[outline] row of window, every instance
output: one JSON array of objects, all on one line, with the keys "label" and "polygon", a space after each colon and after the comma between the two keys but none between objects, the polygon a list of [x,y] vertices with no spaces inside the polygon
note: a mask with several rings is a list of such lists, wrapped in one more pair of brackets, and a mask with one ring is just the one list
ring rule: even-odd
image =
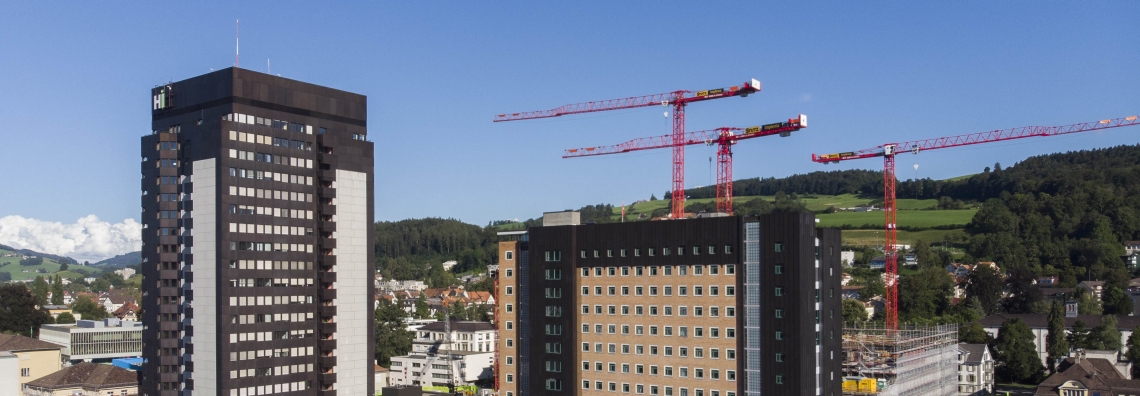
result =
[{"label": "row of window", "polygon": [[229,243],[231,252],[239,250],[246,251],[277,252],[290,252],[313,253],[313,245],[309,244],[270,243],[268,242],[248,242],[234,241]]},{"label": "row of window", "polygon": [[156,144],[156,150],[179,150],[179,143],[171,141],[163,141],[165,142],[160,142]]},{"label": "row of window", "polygon": [[181,217],[183,211],[173,210],[162,210],[156,212],[156,218],[161,219],[177,219]]},{"label": "row of window", "polygon": [[179,184],[179,176],[159,176],[156,180],[156,184],[161,185],[165,184],[168,185],[174,185]]},{"label": "row of window", "polygon": [[[697,338],[706,337],[706,333],[709,338],[720,338],[721,332],[719,327],[709,327],[707,334],[704,327],[693,326],[691,335]],[[620,334],[625,335],[645,335],[645,328],[641,325],[636,325],[620,324]],[[653,336],[662,335],[666,337],[674,336],[674,326],[663,326],[661,334],[657,325],[650,325],[648,335]],[[677,331],[676,335],[680,337],[690,337],[689,326],[676,326]],[[613,324],[605,325],[607,334],[619,334],[619,325]],[[724,330],[724,337],[731,339],[736,337],[735,328],[727,327]],[[594,324],[593,331],[596,334],[603,334],[603,324]],[[586,334],[590,334],[590,327],[588,323],[583,323],[581,327],[582,333]],[[589,352],[587,343],[583,343],[583,351]]]},{"label": "row of window", "polygon": [[[690,389],[686,387],[677,387],[675,395],[673,386],[668,386],[650,385],[636,384],[620,383],[620,392],[625,393],[646,394],[647,389],[649,395],[659,395],[661,390],[664,390],[664,396],[736,396],[736,391],[711,390],[699,389],[692,389],[690,394]],[[594,385],[593,390],[600,391],[619,392],[618,384],[614,382],[603,383],[603,381],[593,381]],[[582,390],[591,390],[591,381],[583,378],[582,383]],[[732,373],[733,378],[729,381],[735,381],[735,373]],[[604,384],[609,386],[603,387]]]},{"label": "row of window", "polygon": [[[643,296],[648,289],[648,296],[657,296],[660,289],[662,296],[673,296],[674,286],[664,286],[659,289],[656,285],[651,286],[593,286],[593,295],[598,296],[602,296],[604,291],[606,296],[615,296],[619,294],[622,296],[627,296],[631,295],[631,290],[633,296]],[[707,291],[707,296],[721,296],[721,286],[717,285],[708,285],[710,286],[698,285],[689,286],[687,285],[676,286],[677,296],[689,296],[690,290],[693,296],[705,296]],[[736,289],[734,285],[723,285],[724,296],[735,296]],[[581,286],[581,296],[589,296],[591,288],[590,286]]]},{"label": "row of window", "polygon": [[252,369],[234,370],[230,370],[230,379],[252,377],[286,375],[296,373],[313,372],[313,364],[300,364],[298,365],[291,365],[271,367],[264,367]]},{"label": "row of window", "polygon": [[[665,346],[649,345],[647,349],[646,346],[639,344],[620,344],[621,354],[626,354],[673,357],[674,356],[685,358],[691,357],[696,358],[706,358],[706,349],[702,347],[694,347],[692,348],[683,346],[676,349],[672,346]],[[592,353],[603,353],[618,354],[618,345],[613,343],[606,344],[607,349],[603,349],[603,343],[594,343]],[[709,348],[707,356],[710,359],[720,359],[720,350],[717,348]],[[730,360],[735,360],[736,356],[734,349],[726,349],[725,359]],[[587,342],[582,342],[582,352],[591,352],[591,343]],[[690,357],[690,349],[693,353]]]},{"label": "row of window", "polygon": [[[230,279],[229,282],[230,287],[295,287],[314,286],[314,278],[241,278],[239,279]],[[301,296],[265,296],[266,299],[272,298],[277,301],[286,297],[303,297]],[[283,302],[274,302],[280,304]],[[293,302],[291,299],[289,302]]]},{"label": "row of window", "polygon": [[252,197],[258,198],[275,199],[302,202],[312,202],[312,194],[274,190],[249,188],[245,187],[230,186],[230,195]]},{"label": "row of window", "polygon": [[275,235],[308,236],[313,236],[313,228],[289,226],[283,226],[256,224],[236,223],[229,223],[229,232],[234,233],[249,233]]},{"label": "row of window", "polygon": [[[591,268],[585,267],[580,269],[581,277],[590,277],[591,273],[596,277],[607,276],[611,277],[618,276],[620,270],[620,276],[645,276],[647,272],[649,276],[658,276],[659,273],[665,276],[672,276],[675,271],[678,276],[699,275],[720,275],[722,265],[713,264],[711,265],[701,265],[653,266],[647,267],[637,266],[631,267],[627,266],[619,267],[597,267]],[[727,275],[735,275],[735,265],[731,264],[725,264],[723,273]]]},{"label": "row of window", "polygon": [[313,381],[304,381],[287,383],[239,388],[240,389],[231,389],[229,396],[243,396],[264,395],[307,390],[313,388]]},{"label": "row of window", "polygon": [[245,160],[298,167],[312,169],[314,160],[295,157],[291,157],[257,152],[229,149],[229,157],[234,159]]},{"label": "row of window", "polygon": [[272,306],[298,304],[313,304],[313,296],[309,295],[291,295],[289,296],[233,296],[229,297],[230,302],[230,306]]},{"label": "row of window", "polygon": [[312,134],[312,126],[285,121],[272,119],[237,113],[230,113],[222,116],[221,120],[254,125],[261,125],[277,129],[281,129],[301,133]]},{"label": "row of window", "polygon": [[[683,255],[687,252],[692,255],[700,255],[703,249],[699,246],[679,246],[675,249],[676,255]],[[644,249],[648,256],[655,256],[659,250],[662,256],[670,256],[674,251],[667,247],[662,247],[658,250],[658,248],[651,247]],[[601,258],[603,250],[593,249],[589,255],[587,250],[580,250],[580,258]],[[717,254],[717,249],[715,245],[709,245],[704,250],[706,254],[712,255]],[[642,253],[642,248],[632,248],[633,257],[641,257]],[[610,258],[614,257],[614,249],[604,249],[605,258]],[[627,248],[617,249],[618,257],[627,257]],[[723,250],[724,254],[732,254],[732,245],[724,245]]]},{"label": "row of window", "polygon": [[310,346],[306,347],[280,348],[255,350],[235,352],[231,352],[231,361],[250,360],[263,358],[276,357],[311,356],[314,354],[314,347]]},{"label": "row of window", "polygon": [[[690,311],[689,306],[677,306],[675,312],[673,306],[667,305],[659,307],[651,304],[648,308],[648,316],[675,316],[687,316],[702,317],[707,315],[707,317],[720,317],[721,311],[721,307],[717,306],[709,306],[706,312],[705,306],[692,306]],[[593,315],[618,315],[627,316],[631,315],[638,316],[642,316],[646,315],[646,307],[639,305],[632,306],[626,305],[617,306],[608,304],[603,311],[603,305],[594,305]],[[735,317],[735,306],[726,306],[724,309],[724,317]],[[586,315],[590,314],[590,305],[584,303],[581,307],[581,314]]]},{"label": "row of window", "polygon": [[313,337],[313,329],[306,330],[281,331],[261,332],[252,332],[230,333],[230,343],[249,341],[268,341],[309,338]]},{"label": "row of window", "polygon": [[156,167],[177,167],[179,162],[177,159],[159,159],[156,163]]},{"label": "row of window", "polygon": [[312,185],[312,177],[301,176],[277,172],[254,170],[250,170],[239,168],[231,168],[229,170],[229,176],[234,177],[245,178],[259,180],[272,181],[295,184]]},{"label": "row of window", "polygon": [[243,205],[229,204],[229,214],[263,215],[277,217],[313,220],[313,211],[309,210],[290,209],[269,207],[250,205]]},{"label": "row of window", "polygon": [[[682,367],[677,367],[675,371],[673,366],[664,366],[659,370],[657,365],[650,365],[646,372],[646,366],[641,364],[632,365],[628,363],[620,363],[620,373],[625,374],[648,375],[657,376],[702,379],[721,380],[721,369],[714,369]],[[605,363],[598,361],[593,363],[594,371],[600,372],[619,373],[619,364],[613,362]],[[736,374],[735,370],[725,370],[725,375],[723,379],[730,381],[736,381]],[[582,362],[582,371],[591,371],[591,362],[587,361]]]},{"label": "row of window", "polygon": [[298,323],[313,320],[315,315],[311,312],[302,312],[298,313],[259,314],[235,315],[231,315],[230,324],[249,324],[260,323],[283,322],[294,322]]},{"label": "row of window", "polygon": [[307,151],[313,151],[313,144],[310,142],[300,141],[283,138],[279,138],[251,133],[234,131],[230,131],[229,138],[232,140],[249,143],[271,145],[277,147],[282,147]]},{"label": "row of window", "polygon": [[274,270],[313,270],[313,262],[293,261],[248,260],[231,260],[229,264],[229,269]]},{"label": "row of window", "polygon": [[181,194],[156,194],[156,202],[181,202]]},{"label": "row of window", "polygon": [[181,228],[171,228],[165,227],[163,228],[158,228],[154,231],[156,231],[156,235],[161,236],[177,236],[181,235]]}]

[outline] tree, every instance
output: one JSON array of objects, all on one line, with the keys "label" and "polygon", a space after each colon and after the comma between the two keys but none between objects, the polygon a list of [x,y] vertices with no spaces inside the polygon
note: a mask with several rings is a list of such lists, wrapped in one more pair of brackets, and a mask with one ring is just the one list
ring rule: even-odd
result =
[{"label": "tree", "polygon": [[451,272],[444,270],[441,262],[435,261],[428,266],[425,282],[432,288],[443,288],[459,284],[458,279]]},{"label": "tree", "polygon": [[996,372],[1003,381],[1031,384],[1040,382],[1044,369],[1034,344],[1035,338],[1027,324],[1019,318],[1014,318],[1003,323],[998,333],[994,346],[997,365]]},{"label": "tree", "polygon": [[1069,334],[1066,338],[1069,344],[1072,349],[1088,348],[1089,330],[1085,327],[1085,323],[1078,319],[1071,328]]},{"label": "tree", "polygon": [[1103,308],[1104,314],[1111,315],[1130,315],[1133,310],[1133,303],[1131,299],[1123,290],[1116,286],[1108,286],[1102,295],[1103,303]]},{"label": "tree", "polygon": [[375,318],[375,356],[376,364],[383,366],[390,366],[392,357],[404,355],[411,351],[414,334],[406,329],[404,321],[406,314],[399,306],[385,299],[379,299],[379,305],[374,314]]},{"label": "tree", "polygon": [[31,331],[43,324],[52,323],[52,318],[47,312],[37,309],[38,302],[32,292],[24,284],[6,284],[0,286],[0,333],[25,334],[33,337]]},{"label": "tree", "polygon": [[64,290],[61,277],[59,275],[55,275],[51,288],[51,305],[62,305],[64,300],[63,296]]},{"label": "tree", "polygon": [[5,282],[10,281],[12,280],[11,273],[7,272],[0,272],[0,282]]},{"label": "tree", "polygon": [[994,340],[992,336],[984,330],[980,323],[976,322],[971,322],[960,328],[958,333],[959,337],[959,342],[974,344],[992,344]]},{"label": "tree", "polygon": [[899,296],[899,311],[901,320],[911,322],[921,320],[928,320],[943,315],[950,306],[949,298],[953,291],[954,286],[952,280],[943,268],[928,267],[921,270],[916,274],[901,277],[898,290]]},{"label": "tree", "polygon": [[931,249],[930,245],[922,240],[918,240],[914,242],[914,254],[919,267],[920,268],[943,267],[939,265],[940,261]]},{"label": "tree", "polygon": [[651,194],[650,202],[651,201],[656,201],[659,199],[654,195],[656,194]]},{"label": "tree", "polygon": [[1054,301],[1051,307],[1048,319],[1048,333],[1046,339],[1048,359],[1048,368],[1051,373],[1055,373],[1056,368],[1055,365],[1057,359],[1068,357],[1070,348],[1066,338],[1064,318],[1065,318],[1065,312],[1060,302]]},{"label": "tree", "polygon": [[861,324],[867,320],[867,313],[864,304],[855,299],[842,299],[842,319],[845,324]]},{"label": "tree", "polygon": [[1075,295],[1078,305],[1078,313],[1081,315],[1103,315],[1103,308],[1100,300],[1086,289],[1082,288],[1076,288]]},{"label": "tree", "polygon": [[70,312],[65,312],[58,315],[55,319],[55,324],[67,324],[76,323],[76,319]]},{"label": "tree", "polygon": [[103,306],[98,304],[86,296],[80,296],[75,299],[72,307],[72,311],[81,315],[81,318],[85,320],[100,320],[109,317],[110,315]]},{"label": "tree", "polygon": [[431,317],[430,311],[430,307],[427,302],[424,294],[421,292],[415,303],[415,317],[418,319],[427,319]]},{"label": "tree", "polygon": [[42,276],[37,276],[33,282],[32,287],[32,292],[36,299],[38,305],[42,306],[48,304],[47,295],[49,290],[49,286],[46,281]]},{"label": "tree", "polygon": [[966,291],[968,297],[977,298],[985,311],[986,315],[992,315],[997,311],[998,305],[1003,289],[1002,277],[993,266],[985,265],[978,265],[969,273]]},{"label": "tree", "polygon": [[465,290],[472,291],[493,291],[494,285],[494,279],[489,276],[485,276],[478,281],[469,285]]},{"label": "tree", "polygon": [[1127,351],[1125,355],[1130,362],[1134,362],[1131,367],[1131,378],[1140,378],[1140,364],[1136,364],[1136,362],[1140,362],[1140,326],[1136,326],[1133,330],[1127,341]]},{"label": "tree", "polygon": [[68,263],[64,262],[61,262],[60,265],[59,271],[66,271],[70,268],[69,267]]},{"label": "tree", "polygon": [[1043,295],[1036,283],[1037,275],[1027,268],[1018,266],[1012,269],[1007,283],[1009,296],[1004,300],[1005,310],[1007,313],[1024,314],[1032,313],[1034,305],[1043,300]]},{"label": "tree", "polygon": [[864,287],[860,292],[860,300],[867,301],[876,296],[885,296],[885,285],[880,278],[876,277],[876,278],[869,280],[864,283]]},{"label": "tree", "polygon": [[1098,350],[1111,350],[1116,351],[1121,348],[1121,341],[1122,335],[1118,328],[1118,321],[1115,315],[1107,315],[1102,318],[1101,324],[1093,328],[1088,335],[1088,348]]}]

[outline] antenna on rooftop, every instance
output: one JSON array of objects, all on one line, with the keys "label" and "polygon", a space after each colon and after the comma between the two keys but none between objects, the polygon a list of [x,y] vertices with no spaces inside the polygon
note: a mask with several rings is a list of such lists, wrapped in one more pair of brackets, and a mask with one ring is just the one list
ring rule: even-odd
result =
[{"label": "antenna on rooftop", "polygon": [[235,67],[240,67],[240,20],[235,20]]}]

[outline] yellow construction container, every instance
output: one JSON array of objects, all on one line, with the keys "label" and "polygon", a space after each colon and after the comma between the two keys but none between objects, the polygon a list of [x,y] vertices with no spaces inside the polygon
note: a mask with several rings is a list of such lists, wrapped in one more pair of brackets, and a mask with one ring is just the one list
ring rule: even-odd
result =
[{"label": "yellow construction container", "polygon": [[845,379],[842,384],[842,391],[846,393],[849,392],[853,393],[858,391],[858,381],[855,379]]},{"label": "yellow construction container", "polygon": [[877,393],[878,389],[877,385],[877,380],[873,378],[864,378],[859,380],[858,387],[859,392],[873,393]]}]

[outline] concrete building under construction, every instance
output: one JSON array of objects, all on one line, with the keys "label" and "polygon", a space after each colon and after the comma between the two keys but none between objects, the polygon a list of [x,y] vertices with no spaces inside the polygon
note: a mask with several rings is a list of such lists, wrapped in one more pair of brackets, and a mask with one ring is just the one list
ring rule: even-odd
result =
[{"label": "concrete building under construction", "polygon": [[879,323],[865,326],[844,328],[842,340],[844,381],[842,389],[844,395],[940,395],[951,396],[957,394],[957,325],[921,326],[900,325],[899,330],[888,330]]}]

